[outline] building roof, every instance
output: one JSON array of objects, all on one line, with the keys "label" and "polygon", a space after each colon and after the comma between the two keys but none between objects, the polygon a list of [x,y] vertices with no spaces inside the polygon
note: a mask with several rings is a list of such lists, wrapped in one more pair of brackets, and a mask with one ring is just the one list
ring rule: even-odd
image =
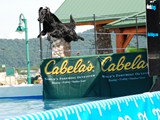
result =
[{"label": "building roof", "polygon": [[95,14],[95,19],[96,21],[109,20],[117,20],[121,18],[126,17],[133,14],[138,13],[142,11],[145,11],[145,0],[65,0],[64,2],[58,9],[55,13],[61,20],[63,22],[69,22],[69,17],[72,13],[72,15],[76,22],[81,22],[81,23],[90,21],[94,21],[93,15]]},{"label": "building roof", "polygon": [[141,12],[128,16],[124,18],[122,18],[118,20],[105,25],[103,27],[107,29],[114,28],[124,28],[136,26],[145,26],[146,22],[146,12],[144,11],[142,12]]}]

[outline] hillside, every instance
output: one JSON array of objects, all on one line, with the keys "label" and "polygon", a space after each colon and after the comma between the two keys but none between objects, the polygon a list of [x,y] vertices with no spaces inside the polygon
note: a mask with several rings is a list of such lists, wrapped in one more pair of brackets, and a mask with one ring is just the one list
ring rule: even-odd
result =
[{"label": "hillside", "polygon": [[[0,65],[5,64],[6,64],[7,67],[12,67],[12,66],[20,68],[18,67],[25,67],[26,65],[26,49],[25,40],[23,39],[13,39],[15,40],[9,39],[0,39]],[[31,66],[39,65],[40,63],[40,54],[39,50],[40,48],[39,39],[30,39],[29,42],[30,59]],[[43,39],[43,49],[47,50],[47,46],[48,42],[47,40]],[[47,54],[46,52],[44,56],[48,55]]]},{"label": "hillside", "polygon": [[[8,67],[12,67],[21,68],[26,67],[26,49],[25,40],[23,39],[0,39],[0,66],[4,64]],[[84,41],[78,40],[80,41],[71,42],[71,46],[72,56],[74,56],[78,53],[77,52],[81,54],[79,55],[90,55],[95,54],[95,46],[94,31],[92,30],[88,30],[82,33],[80,33],[78,34],[86,39]],[[35,38],[31,39],[29,39],[29,44],[30,58],[30,62],[31,66],[38,66],[41,64],[40,55],[40,44],[39,39]],[[50,58],[51,54],[50,44],[49,44],[48,40],[45,39],[47,38],[43,38],[42,41],[43,59],[48,58]],[[146,41],[145,37],[140,36],[138,37],[139,43],[139,47],[142,48],[146,48]],[[115,36],[113,33],[111,37],[112,41],[112,46],[115,53]],[[137,41],[135,36],[134,38],[129,45],[133,46],[136,46]]]},{"label": "hillside", "polygon": [[[7,66],[5,67],[12,67],[21,68],[26,67],[26,44],[24,39],[0,39],[0,66],[4,64]],[[29,43],[30,61],[30,65],[33,66],[38,66],[41,64],[40,55],[40,43],[39,39],[35,38],[31,39],[29,39]],[[85,38],[85,40],[84,42],[82,41],[71,42],[72,50],[72,55],[76,55],[76,53],[77,51],[82,53],[80,50],[81,50],[81,48],[85,55],[86,54],[84,50],[88,48],[89,50],[92,46],[90,42],[90,41],[94,40],[92,38],[93,35],[87,36],[89,35],[83,34],[79,34]],[[43,38],[42,41],[42,51],[43,59],[48,58],[50,58],[51,54],[50,44],[46,38]],[[90,31],[90,30],[86,32],[85,33],[91,32]]]}]

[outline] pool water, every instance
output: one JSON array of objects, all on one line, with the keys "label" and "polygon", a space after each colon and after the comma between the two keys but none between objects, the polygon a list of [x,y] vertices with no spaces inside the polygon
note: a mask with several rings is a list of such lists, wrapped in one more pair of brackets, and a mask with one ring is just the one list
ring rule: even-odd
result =
[{"label": "pool water", "polygon": [[0,120],[1,120],[17,116],[29,114],[52,109],[59,108],[65,106],[73,105],[82,103],[87,102],[103,99],[104,98],[84,98],[82,99],[78,99],[62,100],[50,100],[44,101],[41,99],[0,99]]},{"label": "pool water", "polygon": [[35,100],[27,99],[28,100],[24,99],[4,99],[0,100],[0,120],[2,120],[6,118],[10,118],[12,117],[21,115],[35,112],[43,111],[45,110],[44,107],[43,101],[39,99]]}]

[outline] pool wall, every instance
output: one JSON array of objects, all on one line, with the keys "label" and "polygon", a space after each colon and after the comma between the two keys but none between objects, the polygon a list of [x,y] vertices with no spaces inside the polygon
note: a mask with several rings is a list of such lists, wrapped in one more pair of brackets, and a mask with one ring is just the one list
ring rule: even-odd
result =
[{"label": "pool wall", "polygon": [[43,94],[42,96],[43,86],[42,84],[25,84],[23,85],[15,85],[9,86],[11,85],[5,85],[0,87],[0,99],[11,98],[28,98],[26,99],[31,98],[42,98]]},{"label": "pool wall", "polygon": [[53,119],[60,120],[107,120],[105,119],[112,120],[139,120],[143,119],[148,120],[158,120],[160,117],[160,92],[150,92],[152,93],[147,92],[147,93],[140,94],[129,96],[121,97],[110,99],[101,100],[85,103],[69,106],[56,109],[50,110],[43,112],[36,113],[25,115],[20,116],[13,118],[9,119],[12,120],[35,120],[39,119],[50,120],[55,120]]}]

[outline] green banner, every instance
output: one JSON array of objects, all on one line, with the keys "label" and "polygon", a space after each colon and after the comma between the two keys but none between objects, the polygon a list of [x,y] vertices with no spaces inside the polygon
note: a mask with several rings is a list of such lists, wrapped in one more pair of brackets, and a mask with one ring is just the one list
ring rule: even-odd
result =
[{"label": "green banner", "polygon": [[44,94],[44,98],[50,99],[55,98],[53,99],[64,98],[78,98],[84,96],[85,96],[86,91],[88,91],[88,90],[99,76],[99,62],[98,64],[97,59],[94,55],[94,57],[86,57],[80,58],[82,57],[72,58],[62,58],[48,59],[44,60],[43,64],[41,66],[41,71],[44,82],[43,81]]},{"label": "green banner", "polygon": [[61,58],[45,59],[41,66],[41,72],[43,80],[43,91],[44,99],[60,99],[71,98],[94,97],[113,97],[140,93],[148,91],[152,85],[152,78],[148,76],[147,61],[147,56],[145,52],[141,53],[132,53],[114,54],[106,55],[86,56],[82,56],[66,58]]},{"label": "green banner", "polygon": [[116,54],[114,54],[111,56],[101,56],[99,57],[101,65],[102,74],[102,78],[103,84],[107,84],[109,86],[110,90],[109,96],[114,97],[122,96],[127,95],[135,94],[145,92],[149,90],[152,85],[152,77],[149,77],[148,75],[148,71],[147,56],[146,52],[140,53],[135,52],[135,53]]}]

